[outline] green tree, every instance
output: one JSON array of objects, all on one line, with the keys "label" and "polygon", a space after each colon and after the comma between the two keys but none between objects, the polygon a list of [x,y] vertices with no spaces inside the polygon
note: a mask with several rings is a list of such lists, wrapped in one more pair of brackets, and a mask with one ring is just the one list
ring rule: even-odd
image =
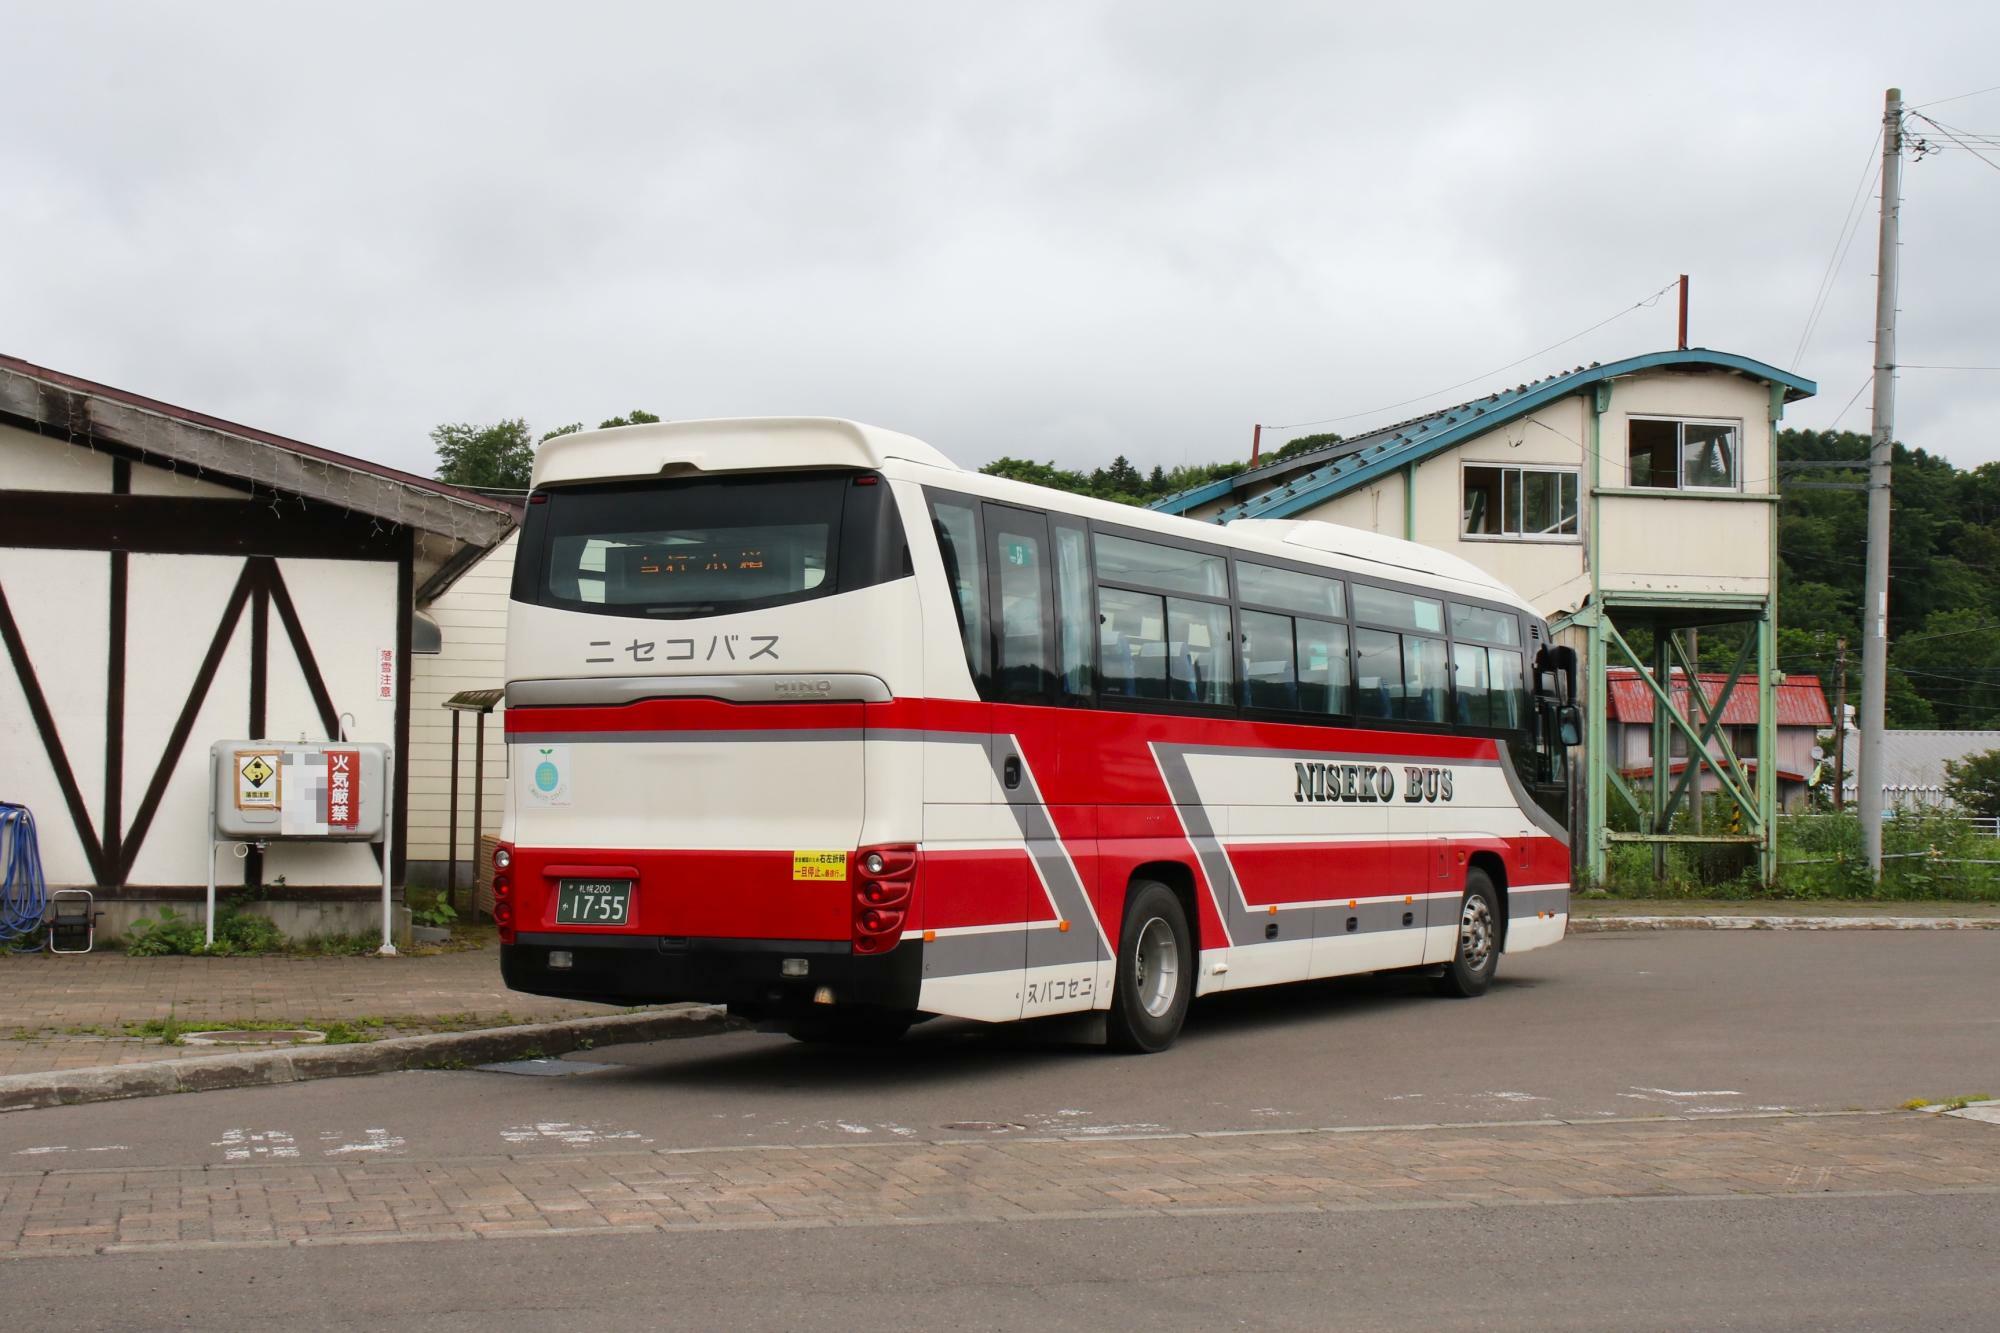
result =
[{"label": "green tree", "polygon": [[1001,477],[1078,494],[1094,494],[1090,479],[1080,472],[1058,468],[1051,462],[1044,463],[1004,456],[989,463],[980,469],[983,474]]},{"label": "green tree", "polygon": [[1945,764],[1947,796],[1966,813],[1982,817],[2000,816],[2000,749],[1971,756],[1961,761],[1948,759]]},{"label": "green tree", "polygon": [[[583,422],[574,422],[543,432],[537,439],[523,418],[515,418],[484,426],[453,422],[438,426],[430,433],[438,457],[437,479],[456,485],[497,490],[527,490],[530,485],[536,444],[585,430]],[[642,410],[600,422],[599,429],[658,422],[662,418]]]},{"label": "green tree", "polygon": [[525,419],[514,418],[483,426],[466,423],[441,424],[430,433],[438,458],[437,478],[451,484],[478,488],[524,490],[530,485],[535,443]]},{"label": "green tree", "polygon": [[618,416],[600,422],[599,429],[608,429],[639,424],[651,424],[660,422],[660,417],[645,411],[636,409],[626,415]]},{"label": "green tree", "polygon": [[1337,433],[1320,433],[1296,437],[1290,440],[1269,456],[1270,461],[1284,460],[1341,442],[1343,437]]},{"label": "green tree", "polygon": [[1892,665],[1898,674],[1906,674],[1931,704],[1939,725],[1947,728],[1986,729],[2000,725],[2000,625],[1989,611],[1977,605],[1932,612],[1915,633],[1891,642]]}]

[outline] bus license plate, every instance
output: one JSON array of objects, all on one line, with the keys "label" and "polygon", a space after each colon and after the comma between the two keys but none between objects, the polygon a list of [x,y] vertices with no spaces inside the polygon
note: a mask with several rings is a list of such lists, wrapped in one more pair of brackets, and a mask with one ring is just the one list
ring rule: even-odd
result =
[{"label": "bus license plate", "polygon": [[556,924],[623,925],[628,921],[631,880],[600,880],[564,879],[559,882]]}]

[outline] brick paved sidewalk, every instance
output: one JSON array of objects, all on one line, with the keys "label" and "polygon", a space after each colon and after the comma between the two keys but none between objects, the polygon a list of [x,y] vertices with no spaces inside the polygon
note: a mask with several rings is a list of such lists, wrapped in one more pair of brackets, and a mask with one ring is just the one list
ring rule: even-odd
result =
[{"label": "brick paved sidewalk", "polygon": [[0,1075],[194,1056],[204,1051],[131,1034],[127,1027],[152,1021],[220,1025],[243,1022],[316,1024],[380,1020],[376,1035],[597,1015],[617,1011],[603,1006],[542,998],[509,991],[501,983],[497,947],[419,957],[365,957],[135,958],[111,952],[69,957],[0,954]]},{"label": "brick paved sidewalk", "polygon": [[757,1227],[1030,1221],[1055,1218],[1566,1204],[1699,1197],[1809,1197],[1836,1194],[2000,1192],[2000,1128],[1972,1121],[1904,1113],[1609,1123],[1553,1123],[1398,1130],[1215,1133],[1108,1140],[1048,1139],[585,1153],[421,1161],[386,1155],[368,1161],[0,1173],[0,1258],[127,1249],[471,1239],[509,1234],[564,1234]]}]

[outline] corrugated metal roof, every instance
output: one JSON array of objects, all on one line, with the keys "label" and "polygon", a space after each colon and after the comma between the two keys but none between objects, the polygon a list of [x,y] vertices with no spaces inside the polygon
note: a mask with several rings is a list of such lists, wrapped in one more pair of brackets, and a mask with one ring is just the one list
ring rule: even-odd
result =
[{"label": "corrugated metal roof", "polygon": [[[1832,716],[1817,675],[1791,675],[1773,689],[1778,726],[1825,728],[1832,726]],[[1630,668],[1614,668],[1607,673],[1609,718],[1622,723],[1650,724],[1653,718],[1654,692]],[[1758,719],[1756,681],[1751,677],[1741,678],[1723,709],[1724,726],[1756,726]],[[1726,673],[1703,673],[1699,676],[1703,699],[1711,705],[1720,696],[1727,679]],[[1672,693],[1677,708],[1685,715],[1688,705],[1687,679],[1677,671],[1672,676]]]},{"label": "corrugated metal roof", "polygon": [[[1883,735],[1882,780],[1884,792],[1943,793],[1946,761],[1959,761],[2000,748],[2000,731],[1976,730],[1888,730]],[[1860,746],[1852,746],[1847,757],[1849,791],[1856,788]]]},{"label": "corrugated metal roof", "polygon": [[1592,363],[1374,430],[1369,433],[1158,500],[1149,507],[1178,515],[1207,502],[1276,486],[1225,508],[1212,519],[1219,524],[1243,517],[1289,518],[1395,469],[1410,464],[1604,380],[1660,367],[1703,367],[1733,371],[1784,387],[1787,402],[1816,394],[1815,383],[1738,354],[1696,348],[1645,354],[1606,364]]}]

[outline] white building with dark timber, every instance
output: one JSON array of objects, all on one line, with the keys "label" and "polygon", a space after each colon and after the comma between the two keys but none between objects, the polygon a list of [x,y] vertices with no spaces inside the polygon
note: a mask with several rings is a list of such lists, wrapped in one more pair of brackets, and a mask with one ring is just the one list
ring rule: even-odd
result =
[{"label": "white building with dark timber", "polygon": [[[389,846],[394,884],[401,885],[410,848],[412,700],[417,631],[434,640],[436,625],[419,619],[467,569],[514,531],[516,508],[427,479],[0,355],[0,797],[33,810],[49,885],[93,888],[111,933],[163,901],[193,905],[205,886],[208,849],[208,753],[211,742],[238,739],[379,741],[393,748],[394,817]],[[366,844],[276,842],[219,859],[224,889],[251,888],[290,934],[371,930],[381,887],[377,849]]]}]

